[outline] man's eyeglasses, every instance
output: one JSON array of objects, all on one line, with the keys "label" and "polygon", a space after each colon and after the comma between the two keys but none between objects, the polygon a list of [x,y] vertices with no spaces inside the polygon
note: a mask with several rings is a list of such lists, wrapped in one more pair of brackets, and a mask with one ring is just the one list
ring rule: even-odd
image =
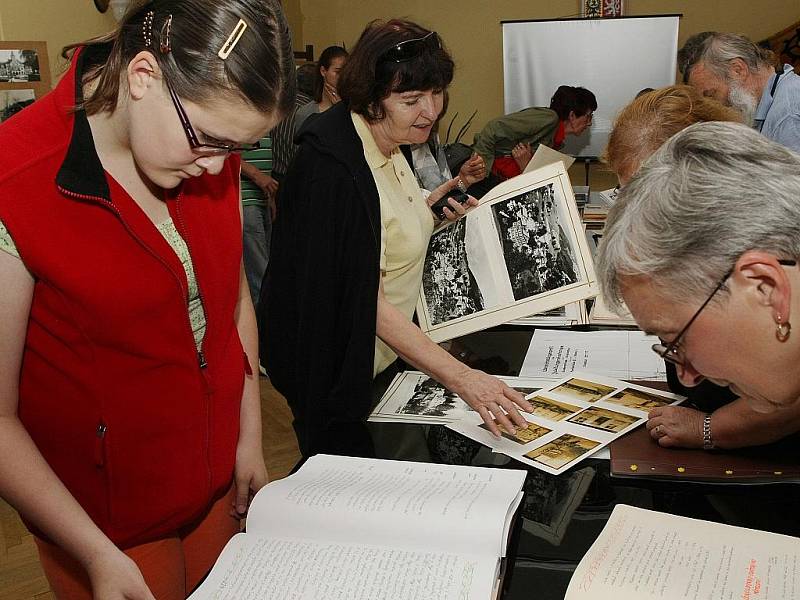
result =
[{"label": "man's eyeglasses", "polygon": [[422,37],[403,41],[393,46],[382,52],[378,59],[378,63],[385,62],[393,62],[400,63],[409,61],[419,56],[426,48],[432,52],[438,51],[442,47],[441,40],[436,32],[432,31]]},{"label": "man's eyeglasses", "polygon": [[243,152],[260,148],[259,143],[242,145],[204,142],[200,141],[196,133],[189,120],[185,110],[178,96],[169,81],[166,81],[167,88],[190,146],[195,153],[206,155],[218,155]]},{"label": "man's eyeglasses", "polygon": [[[685,362],[685,357],[680,346],[680,342],[690,327],[731,275],[734,269],[730,269],[722,278],[714,288],[708,297],[671,342],[665,344],[663,340],[660,343],[652,345],[652,350],[666,361],[679,366],[684,366]],[[789,259],[779,259],[779,264],[786,266],[795,266],[797,261]]]}]

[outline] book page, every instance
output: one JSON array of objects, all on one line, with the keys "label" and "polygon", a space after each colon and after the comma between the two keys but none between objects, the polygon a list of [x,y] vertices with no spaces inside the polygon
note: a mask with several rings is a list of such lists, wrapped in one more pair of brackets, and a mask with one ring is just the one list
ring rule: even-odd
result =
[{"label": "book page", "polygon": [[417,551],[353,544],[261,537],[249,533],[236,535],[227,545],[209,576],[189,600],[413,600],[425,598],[441,600],[488,600],[495,582],[498,563],[496,559],[421,550]]},{"label": "book page", "polygon": [[638,600],[661,599],[667,600],[702,599],[727,600],[781,600],[800,597],[800,539],[787,536],[714,523],[650,511],[618,504],[601,534],[581,561],[570,582],[565,600]]},{"label": "book page", "polygon": [[482,552],[498,557],[504,554],[506,540],[503,535],[507,512],[521,489],[526,473],[522,471],[321,455],[316,455],[308,460],[299,471],[262,489],[256,496],[248,514],[248,533],[291,538],[306,538],[346,543],[390,545],[394,547],[456,552],[464,548],[480,548]]}]

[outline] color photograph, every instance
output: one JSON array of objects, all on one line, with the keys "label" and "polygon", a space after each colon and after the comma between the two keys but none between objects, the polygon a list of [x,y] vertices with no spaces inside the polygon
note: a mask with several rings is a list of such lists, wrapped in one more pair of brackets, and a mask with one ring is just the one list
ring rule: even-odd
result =
[{"label": "color photograph", "polygon": [[614,433],[619,433],[637,421],[637,417],[598,407],[591,407],[574,415],[566,420],[570,422],[593,428]]},{"label": "color photograph", "polygon": [[644,411],[663,406],[669,405],[673,400],[652,394],[636,389],[626,388],[607,398],[605,401]]},{"label": "color photograph", "polygon": [[595,441],[569,434],[565,434],[556,439],[544,445],[525,454],[525,457],[546,465],[554,469],[560,469],[567,465],[576,459],[600,445],[600,442]]},{"label": "color photograph", "polygon": [[550,390],[554,393],[571,396],[577,399],[587,402],[594,402],[614,391],[615,388],[602,384],[576,378],[574,378]]},{"label": "color photograph", "polygon": [[[514,435],[508,433],[503,428],[498,426],[500,429],[502,437],[523,445],[531,442],[551,432],[552,430],[542,426],[529,422],[527,427],[523,429],[518,429]],[[485,423],[481,423],[480,427],[488,431],[488,427]]]},{"label": "color photograph", "polygon": [[580,407],[539,396],[535,396],[526,400],[533,406],[533,410],[531,414],[554,421],[559,421],[572,414],[580,410]]}]

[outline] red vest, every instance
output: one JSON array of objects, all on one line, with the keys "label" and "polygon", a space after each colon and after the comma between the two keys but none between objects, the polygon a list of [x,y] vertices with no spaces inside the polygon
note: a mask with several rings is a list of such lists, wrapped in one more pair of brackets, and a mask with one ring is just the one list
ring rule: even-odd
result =
[{"label": "red vest", "polygon": [[187,181],[166,199],[170,214],[190,250],[207,318],[207,329],[201,352],[197,351],[187,313],[187,281],[179,259],[142,210],[100,165],[84,111],[71,112],[80,91],[81,64],[91,51],[83,51],[54,91],[0,125],[0,219],[7,227],[35,284],[20,378],[19,416],[46,460],[99,527],[121,548],[155,539],[201,517],[212,502],[229,488],[233,472],[246,360],[235,325],[234,313],[238,298],[242,244],[238,189],[239,160],[233,157],[218,176],[205,175]]}]

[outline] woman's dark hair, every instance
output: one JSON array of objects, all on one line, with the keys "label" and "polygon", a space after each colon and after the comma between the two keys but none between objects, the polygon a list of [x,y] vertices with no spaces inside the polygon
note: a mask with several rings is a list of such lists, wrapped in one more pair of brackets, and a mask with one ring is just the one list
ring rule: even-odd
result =
[{"label": "woman's dark hair", "polygon": [[351,110],[372,122],[378,121],[386,117],[380,102],[394,92],[403,92],[411,90],[445,90],[453,80],[454,62],[435,33],[424,42],[420,42],[419,53],[400,63],[387,56],[386,52],[402,43],[413,40],[420,40],[432,32],[408,20],[393,19],[385,22],[380,20],[370,22],[362,33],[339,77],[338,91],[343,100],[348,102]]},{"label": "woman's dark hair", "polygon": [[[130,60],[140,51],[150,51],[156,58],[163,74],[180,97],[198,103],[217,97],[224,90],[239,96],[259,111],[285,114],[294,106],[295,80],[292,41],[279,0],[138,0],[131,5],[116,30],[104,36],[65,47],[62,55],[68,59],[77,47],[90,46],[108,48],[108,59],[87,71],[87,80],[98,82],[94,92],[86,98],[81,106],[90,114],[113,111],[117,105],[121,80]],[[248,26],[225,60],[217,55],[241,20]],[[149,46],[145,40],[145,31],[152,32]],[[152,10],[152,23],[149,28],[145,22]]]},{"label": "woman's dark hair", "polygon": [[551,99],[550,108],[556,112],[560,120],[566,120],[569,116],[570,112],[574,112],[576,117],[582,116],[597,109],[597,102],[594,94],[590,91],[582,87],[577,87],[562,85],[556,91]]},{"label": "woman's dark hair", "polygon": [[321,54],[315,71],[314,82],[314,99],[317,103],[321,102],[324,89],[324,79],[321,72],[321,68],[329,69],[332,63],[336,58],[349,56],[348,52],[343,47],[337,46],[328,46]]}]

